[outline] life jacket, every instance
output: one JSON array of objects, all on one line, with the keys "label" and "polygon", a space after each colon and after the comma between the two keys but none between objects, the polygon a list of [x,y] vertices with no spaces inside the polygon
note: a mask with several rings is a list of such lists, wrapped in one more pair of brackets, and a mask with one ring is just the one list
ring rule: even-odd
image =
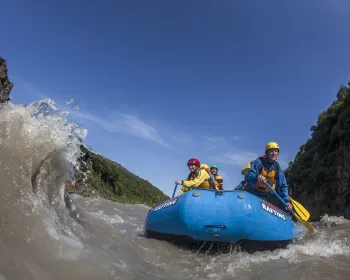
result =
[{"label": "life jacket", "polygon": [[242,168],[241,173],[244,177],[246,173],[249,169],[250,169],[254,160],[252,160],[252,161],[247,164],[247,165]]},{"label": "life jacket", "polygon": [[[261,170],[259,174],[265,177],[267,182],[275,191],[276,188],[276,184],[274,183],[278,180],[279,166],[278,161],[274,161],[273,168],[270,172],[268,169],[266,162],[267,159],[263,157],[259,157],[260,161],[262,162],[262,166]],[[251,185],[254,189],[260,192],[267,192],[267,193],[271,192],[269,188],[262,182],[258,182],[255,184]]]},{"label": "life jacket", "polygon": [[221,191],[223,188],[223,179],[221,175],[217,174],[215,176],[215,180],[214,180],[216,188],[220,189]]},{"label": "life jacket", "polygon": [[191,172],[187,178],[187,180],[190,180],[196,178],[201,170],[203,170],[208,173],[209,177],[209,178],[204,180],[197,188],[200,189],[217,189],[215,185],[215,183],[211,176],[210,170],[208,166],[205,164],[201,164],[199,170],[198,168],[198,172],[195,174],[194,174]]}]

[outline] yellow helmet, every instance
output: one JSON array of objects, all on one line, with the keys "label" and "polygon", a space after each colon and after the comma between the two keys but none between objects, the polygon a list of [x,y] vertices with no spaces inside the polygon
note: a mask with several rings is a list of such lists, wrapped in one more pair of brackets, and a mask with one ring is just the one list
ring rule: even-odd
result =
[{"label": "yellow helmet", "polygon": [[275,142],[270,142],[266,144],[265,148],[265,152],[266,154],[267,150],[272,149],[276,149],[280,150],[280,149],[279,145]]}]

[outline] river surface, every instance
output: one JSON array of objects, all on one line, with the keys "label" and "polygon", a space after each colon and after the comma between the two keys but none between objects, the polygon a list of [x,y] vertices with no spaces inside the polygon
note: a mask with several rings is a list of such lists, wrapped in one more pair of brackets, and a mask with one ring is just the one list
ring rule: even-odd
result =
[{"label": "river surface", "polygon": [[[64,183],[70,176],[79,154],[78,146],[87,134],[85,130],[68,121],[64,114],[43,112],[43,103],[39,102],[26,107],[10,103],[0,108],[0,185],[1,189],[0,206],[0,280],[41,279],[175,279],[299,279],[350,279],[350,221],[339,217],[324,216],[318,223],[314,223],[317,233],[294,242],[285,249],[252,253],[242,252],[234,248],[229,253],[211,254],[179,248],[166,242],[144,238],[143,225],[149,208],[142,205],[127,205],[96,198],[85,198],[77,196],[68,197],[64,195]],[[52,109],[50,101],[46,101],[47,109]]]}]

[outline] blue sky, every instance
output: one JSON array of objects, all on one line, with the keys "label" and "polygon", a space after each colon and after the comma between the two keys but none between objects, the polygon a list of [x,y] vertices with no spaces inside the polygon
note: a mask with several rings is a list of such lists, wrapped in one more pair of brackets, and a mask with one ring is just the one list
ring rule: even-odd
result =
[{"label": "blue sky", "polygon": [[277,141],[281,147],[280,162],[284,168],[310,135],[309,129],[316,121],[318,114],[329,106],[335,98],[339,85],[349,81],[350,43],[348,24],[350,4],[347,0],[329,1],[322,0],[298,1],[160,1],[85,1],[12,1],[1,4],[2,22],[6,24],[1,33],[0,55],[7,59],[10,77],[15,86],[12,92],[13,102],[26,104],[48,96],[61,105],[72,98],[79,109],[74,118],[77,123],[89,131],[85,142],[98,152],[120,163],[136,174],[148,180],[170,196],[175,180],[185,178],[188,173],[186,162],[191,157],[197,157],[206,164],[218,164],[225,181],[225,189],[233,189],[241,180],[240,170],[246,162],[263,153],[266,142]]}]

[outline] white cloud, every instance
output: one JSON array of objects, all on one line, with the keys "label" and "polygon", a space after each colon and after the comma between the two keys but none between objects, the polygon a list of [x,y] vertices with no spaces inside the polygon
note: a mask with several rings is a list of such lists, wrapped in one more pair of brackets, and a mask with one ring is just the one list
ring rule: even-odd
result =
[{"label": "white cloud", "polygon": [[[216,156],[209,158],[214,161],[218,162],[231,165],[235,165],[243,167],[244,166],[249,162],[255,159],[260,156],[263,156],[252,152],[229,152],[225,153],[221,156]],[[283,170],[287,168],[290,161],[291,160],[288,154],[283,154],[282,153],[278,156],[277,160]]]},{"label": "white cloud", "polygon": [[24,80],[16,76],[14,76],[13,79],[13,81],[15,85],[15,91],[18,92],[16,91],[20,92],[21,95],[29,96],[29,97],[37,99],[38,100],[43,99],[48,96],[46,95],[32,83]]},{"label": "white cloud", "polygon": [[172,148],[164,139],[156,128],[135,116],[118,112],[105,119],[89,114],[77,113],[76,116],[91,121],[100,125],[106,130],[113,133],[123,133],[131,135],[159,144],[164,147],[168,148]]},{"label": "white cloud", "polygon": [[208,137],[203,137],[204,140],[209,149],[221,147],[222,148],[229,148],[234,146],[234,143],[232,142],[240,140],[240,137],[238,136],[228,136],[230,137],[222,136],[210,136]]},{"label": "white cloud", "polygon": [[[103,129],[111,133],[121,133],[131,135],[160,145],[166,148],[178,151],[185,154],[192,153],[200,156],[208,151],[208,149],[214,149],[218,151],[224,151],[233,147],[233,142],[239,140],[240,136],[232,136],[228,137],[222,136],[213,136],[205,137],[200,135],[196,135],[175,126],[170,126],[165,122],[150,123],[137,116],[136,112],[130,113],[133,109],[123,104],[115,113],[110,114],[105,118],[100,116],[80,111],[79,107],[72,96],[72,98],[63,102],[62,106],[67,107],[71,117],[89,121],[99,125]],[[42,99],[46,96],[40,90],[30,83],[17,78],[16,85],[20,84],[21,88],[28,94],[28,92],[37,99]],[[130,112],[128,113],[121,113],[126,111]]]},{"label": "white cloud", "polygon": [[147,140],[153,141],[166,147],[168,146],[162,138],[160,134],[157,129],[136,117],[131,115],[120,113],[118,113],[115,117],[112,122],[114,126],[121,129],[128,133],[137,137],[146,139]]},{"label": "white cloud", "polygon": [[[175,127],[170,128],[164,124],[152,125],[150,123],[140,119],[137,115],[118,112],[116,112],[110,115],[105,119],[94,115],[78,112],[73,114],[83,119],[91,121],[100,125],[107,131],[113,133],[122,133],[127,134],[156,143],[164,147],[186,153],[190,150],[193,152],[200,150],[202,154],[206,152],[203,146],[208,149],[214,148],[218,150],[224,151],[233,146],[233,141],[237,141],[240,136],[227,137],[221,136],[197,137],[181,130],[173,128]],[[205,141],[200,141],[199,139],[203,139]]]},{"label": "white cloud", "polygon": [[219,156],[211,157],[212,160],[226,164],[228,164],[242,166],[242,167],[252,160],[258,157],[258,155],[254,153],[250,152],[229,152]]},{"label": "white cloud", "polygon": [[70,105],[74,103],[74,98],[69,99],[71,100],[64,102],[68,105]]}]

